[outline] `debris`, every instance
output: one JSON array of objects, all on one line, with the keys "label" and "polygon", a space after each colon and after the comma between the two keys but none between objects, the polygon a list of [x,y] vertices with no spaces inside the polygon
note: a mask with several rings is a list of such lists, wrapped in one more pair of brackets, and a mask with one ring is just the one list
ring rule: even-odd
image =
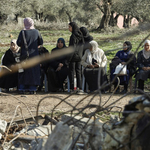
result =
[{"label": "debris", "polygon": [[0,140],[2,137],[2,135],[5,131],[7,126],[7,122],[3,120],[0,120]]},{"label": "debris", "polygon": [[[0,124],[2,135],[1,142],[1,146],[4,150],[13,149],[18,150],[22,149],[26,150],[30,149],[35,150],[84,150],[82,149],[91,150],[114,150],[118,149],[125,150],[131,149],[132,150],[139,150],[138,148],[145,150],[150,149],[150,142],[148,141],[150,138],[149,134],[150,128],[150,100],[148,96],[144,95],[142,96],[133,98],[129,102],[124,108],[121,119],[120,115],[120,111],[118,116],[110,113],[113,108],[113,106],[104,109],[98,105],[89,105],[84,108],[96,108],[94,113],[93,110],[85,116],[85,113],[78,109],[80,113],[76,114],[66,114],[62,113],[55,117],[54,110],[51,116],[46,115],[42,115],[21,120],[17,120],[13,119],[10,124],[5,121]],[[101,121],[101,117],[103,118],[104,115],[96,114],[98,112],[102,112],[105,116],[109,116],[109,120],[105,121]],[[8,131],[6,126],[9,126]]]},{"label": "debris", "polygon": [[68,150],[72,142],[71,136],[71,132],[72,132],[71,128],[69,128],[69,126],[65,124],[62,123],[64,122],[58,122],[56,126],[52,133],[49,137],[43,149],[41,150],[56,150],[54,149],[59,150]]}]

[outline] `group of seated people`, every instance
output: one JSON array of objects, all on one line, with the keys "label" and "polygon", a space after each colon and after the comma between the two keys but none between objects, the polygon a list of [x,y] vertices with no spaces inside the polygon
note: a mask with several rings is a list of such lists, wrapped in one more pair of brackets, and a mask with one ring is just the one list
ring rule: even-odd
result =
[{"label": "group of seated people", "polygon": [[[115,93],[120,93],[122,94],[127,93],[128,89],[129,79],[135,74],[138,81],[138,91],[144,91],[144,81],[150,77],[150,41],[146,40],[144,43],[144,49],[138,53],[137,60],[132,51],[132,44],[128,41],[123,42],[123,50],[118,51],[110,64],[110,82],[108,82],[108,78],[106,73],[107,63],[107,57],[102,49],[99,48],[98,44],[88,32],[87,28],[83,27],[79,28],[75,22],[69,23],[69,31],[73,34],[71,34],[69,42],[69,46],[67,47],[63,38],[60,38],[57,40],[56,47],[51,50],[51,54],[43,45],[43,41],[41,36],[37,30],[35,30],[33,20],[30,18],[25,18],[24,20],[25,30],[22,30],[19,35],[17,40],[11,40],[10,47],[1,58],[1,69],[5,74],[0,79],[0,88],[2,88],[9,92],[9,88],[17,87],[19,92],[23,92],[27,90],[32,94],[36,91],[41,91],[43,88],[43,82],[46,75],[48,83],[48,91],[53,92],[61,92],[65,91],[65,88],[70,88],[70,92],[73,93],[84,94],[85,89],[82,88],[82,80],[84,77],[89,88],[89,92],[93,92],[98,90],[105,93],[109,89],[110,85],[108,83],[114,84]],[[27,36],[28,44],[30,44],[29,51],[30,49],[30,56],[31,58],[38,55],[42,57],[48,55],[52,55],[60,51],[64,51],[68,48],[73,47],[74,51],[69,55],[63,55],[59,57],[47,61],[30,68],[26,69],[19,68],[17,72],[13,72],[12,68],[21,61],[22,56],[28,52],[28,48],[26,48],[25,35]],[[116,70],[119,64],[126,68],[126,73],[122,74],[116,74]],[[70,87],[66,87],[66,78],[69,77]],[[120,91],[119,85],[124,85],[124,89]],[[74,79],[74,75],[76,75],[76,83],[77,87],[75,87]],[[35,45],[34,38],[37,40]],[[31,34],[31,32],[35,33],[36,35]],[[33,43],[31,44],[30,39]],[[31,36],[33,38],[28,38]],[[37,47],[39,49],[36,51]]]},{"label": "group of seated people", "polygon": [[[114,73],[117,65],[121,63],[123,65],[127,65],[127,71],[125,75],[118,75],[120,81],[116,78],[113,83],[114,85],[114,89],[117,87],[116,93],[120,93],[122,94],[127,93],[128,90],[129,78],[135,75],[138,81],[138,89],[144,91],[144,83],[150,76],[150,40],[146,40],[144,43],[144,49],[138,53],[137,60],[136,58],[131,50],[133,45],[128,41],[123,42],[123,50],[118,51],[115,56],[112,60],[110,64],[110,81],[113,81],[116,75]],[[98,47],[98,43],[92,39],[89,44],[84,53],[81,60],[82,70],[82,76],[84,76],[87,83],[89,87],[89,91],[92,92],[100,88],[104,84],[108,83],[106,72],[107,58],[103,50]],[[48,90],[52,92],[61,92],[65,91],[66,86],[64,83],[69,75],[68,56],[62,56],[58,58],[50,61],[40,64],[41,70],[41,77],[40,75],[41,84],[37,88],[38,91],[41,91],[43,87],[44,76],[47,75],[48,86]],[[2,59],[2,66],[8,67],[14,64],[19,62],[20,50],[16,43],[16,40],[11,40],[10,48],[5,53]],[[4,76],[0,78],[0,87],[6,89],[7,93],[10,89],[8,88],[17,87],[18,81],[18,73],[9,74]],[[51,54],[55,51],[66,48],[65,41],[63,38],[59,38],[57,41],[56,47],[52,49]],[[42,46],[38,46],[39,54],[43,56],[50,53],[47,49],[41,45]],[[124,88],[121,92],[118,83],[124,86]],[[8,69],[4,68],[8,73]],[[105,91],[105,88],[100,91]]]},{"label": "group of seated people", "polygon": [[[138,81],[138,87],[132,90],[135,90],[134,93],[138,92],[139,93],[140,93],[144,92],[144,81],[146,81],[149,77],[150,79],[150,40],[145,40],[143,47],[144,47],[137,55],[137,59],[131,50],[132,49],[132,45],[129,41],[125,41],[123,45],[123,50],[117,52],[110,65],[111,75],[110,74],[110,79],[111,81],[115,78],[116,74],[114,74],[116,68],[120,63],[128,68],[125,75],[118,75],[119,79],[119,82],[116,78],[114,81],[114,89],[117,88],[115,92],[116,93],[121,93],[122,94],[127,93],[128,89],[129,80],[131,77],[131,80],[133,75],[136,79],[135,81]],[[119,84],[124,86],[124,89],[120,92],[120,89],[118,85],[118,81],[119,83]]]}]

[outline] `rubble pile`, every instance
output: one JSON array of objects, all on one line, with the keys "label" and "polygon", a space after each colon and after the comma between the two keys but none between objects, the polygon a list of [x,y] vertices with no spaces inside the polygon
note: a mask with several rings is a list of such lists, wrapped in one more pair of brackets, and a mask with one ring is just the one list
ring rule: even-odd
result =
[{"label": "rubble pile", "polygon": [[129,104],[125,106],[123,113],[122,112],[123,116],[122,121],[111,124],[107,124],[107,128],[106,130],[104,125],[104,130],[108,133],[105,138],[103,142],[103,150],[146,150],[150,149],[150,144],[149,139],[150,137],[148,133],[149,133],[150,127],[150,98],[146,96],[139,96],[141,97],[136,97],[129,101]]},{"label": "rubble pile", "polygon": [[[150,101],[148,96],[139,96],[141,97],[136,97],[130,100],[129,104],[125,105],[122,115],[121,120],[116,116],[110,115],[110,120],[106,122],[102,122],[100,118],[96,117],[95,115],[91,116],[87,115],[89,117],[84,117],[80,115],[72,114],[64,114],[58,119],[46,115],[42,116],[36,116],[36,119],[31,121],[32,118],[26,118],[26,123],[22,120],[14,121],[10,125],[10,123],[0,119],[0,139],[1,149],[8,150],[8,149],[17,150],[30,150],[28,149],[35,150],[94,150],[142,150],[146,150],[150,149],[149,135],[150,125]],[[34,121],[38,119],[38,122]]]}]

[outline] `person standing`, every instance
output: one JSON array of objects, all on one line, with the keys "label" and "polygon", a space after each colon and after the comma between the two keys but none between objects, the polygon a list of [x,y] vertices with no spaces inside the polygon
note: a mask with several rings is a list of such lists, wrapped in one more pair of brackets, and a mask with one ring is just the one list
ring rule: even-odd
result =
[{"label": "person standing", "polygon": [[85,27],[80,27],[80,31],[82,32],[84,39],[84,43],[83,54],[87,48],[88,50],[90,46],[89,41],[90,43],[93,39],[93,38],[89,33],[88,29]]},{"label": "person standing", "polygon": [[69,31],[73,34],[71,34],[69,42],[69,46],[73,46],[74,50],[74,53],[70,56],[69,61],[69,66],[70,74],[69,72],[70,88],[70,92],[72,93],[76,92],[74,90],[74,73],[76,73],[77,83],[77,94],[83,94],[84,92],[82,91],[81,80],[81,60],[83,52],[83,47],[80,45],[84,44],[84,39],[82,33],[79,28],[75,22],[70,22],[69,25]]},{"label": "person standing", "polygon": [[[34,27],[34,21],[30,18],[28,17],[24,19],[24,30],[22,30],[19,34],[17,41],[18,46],[22,47],[21,48],[21,53],[20,58],[23,58],[27,56],[27,54],[29,54],[28,58],[32,58],[38,55],[39,55],[38,48],[39,45],[43,45],[43,40],[39,32]],[[37,89],[37,86],[40,85],[40,64],[37,65],[31,68],[26,69],[19,73],[19,81],[18,89],[20,93],[23,93],[29,90],[30,94],[35,94]],[[26,42],[27,44],[26,43],[25,45],[25,40]],[[26,49],[26,45],[27,45],[27,47]],[[24,36],[23,34],[24,32]]]}]

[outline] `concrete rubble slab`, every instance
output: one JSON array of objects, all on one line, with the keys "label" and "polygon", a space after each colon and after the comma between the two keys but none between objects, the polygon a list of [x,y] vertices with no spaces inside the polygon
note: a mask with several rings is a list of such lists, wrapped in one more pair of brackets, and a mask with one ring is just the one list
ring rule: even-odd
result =
[{"label": "concrete rubble slab", "polygon": [[55,149],[60,150],[68,150],[72,142],[72,138],[71,137],[72,131],[70,127],[62,122],[58,122],[56,126],[52,132],[52,133],[49,137],[45,145],[41,150],[57,150]]},{"label": "concrete rubble slab", "polygon": [[7,122],[3,120],[0,120],[0,140],[2,137],[2,135],[5,131],[7,126]]}]

